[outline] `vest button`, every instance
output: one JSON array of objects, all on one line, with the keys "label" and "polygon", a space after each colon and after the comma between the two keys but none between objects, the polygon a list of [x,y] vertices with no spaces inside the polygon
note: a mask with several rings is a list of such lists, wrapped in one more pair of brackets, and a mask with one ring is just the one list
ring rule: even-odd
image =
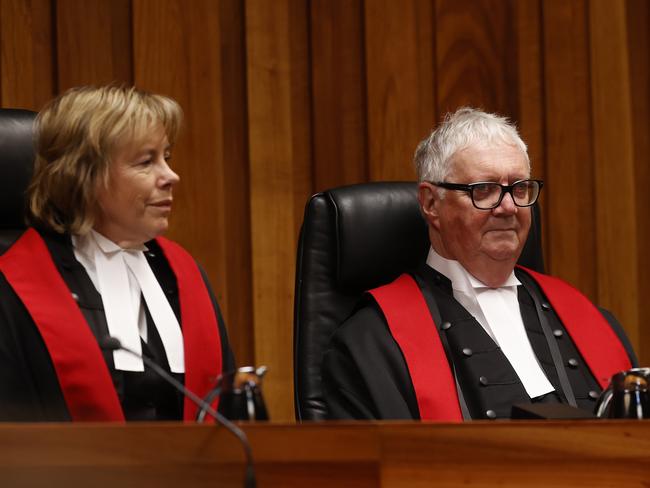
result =
[{"label": "vest button", "polygon": [[474,354],[473,353],[472,349],[468,348],[463,348],[462,351],[463,355],[465,355],[466,357],[470,357]]},{"label": "vest button", "polygon": [[557,338],[559,338],[563,336],[563,331],[560,329],[557,329],[553,330],[553,335]]},{"label": "vest button", "polygon": [[480,376],[479,379],[479,383],[483,386],[487,386],[489,383],[488,379],[484,376]]},{"label": "vest button", "polygon": [[74,299],[76,303],[77,302],[79,301],[79,295],[73,292],[72,291],[71,295],[73,299]]},{"label": "vest button", "polygon": [[599,395],[598,391],[592,390],[588,392],[588,395],[590,399],[594,400],[598,399]]},{"label": "vest button", "polygon": [[496,415],[497,416],[495,411],[490,409],[485,412],[486,417],[489,419],[496,419]]},{"label": "vest button", "polygon": [[452,325],[451,323],[447,321],[448,322],[443,322],[441,326],[442,330],[446,330],[450,329]]},{"label": "vest button", "polygon": [[552,310],[551,309],[550,303],[544,302],[541,306],[543,310],[548,311]]},{"label": "vest button", "polygon": [[568,366],[575,369],[576,368],[577,368],[579,363],[578,362],[576,359],[572,358],[570,358],[567,362]]},{"label": "vest button", "polygon": [[154,258],[156,256],[154,252],[149,251],[148,253],[147,251],[147,255],[151,258]]}]

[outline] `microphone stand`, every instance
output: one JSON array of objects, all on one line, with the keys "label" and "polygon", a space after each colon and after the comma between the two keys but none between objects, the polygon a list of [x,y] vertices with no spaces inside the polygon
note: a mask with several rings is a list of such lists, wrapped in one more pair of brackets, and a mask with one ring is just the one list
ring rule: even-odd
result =
[{"label": "microphone stand", "polygon": [[163,368],[151,359],[123,346],[120,341],[116,338],[109,336],[100,341],[100,347],[105,350],[122,350],[142,360],[144,364],[152,369],[161,377],[200,408],[200,412],[206,412],[210,415],[221,425],[234,435],[240,442],[243,448],[246,459],[246,467],[244,484],[245,488],[256,488],[256,479],[253,460],[252,449],[245,433],[237,426],[217,411],[212,408],[212,406],[186,387],[163,369]]}]

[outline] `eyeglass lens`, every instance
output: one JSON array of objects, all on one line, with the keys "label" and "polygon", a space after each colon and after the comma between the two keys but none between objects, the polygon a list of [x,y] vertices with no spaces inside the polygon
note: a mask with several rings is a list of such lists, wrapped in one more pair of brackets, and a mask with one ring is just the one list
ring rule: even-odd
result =
[{"label": "eyeglass lens", "polygon": [[[506,189],[497,183],[481,183],[472,186],[472,198],[475,204],[478,208],[489,209],[498,206],[502,197],[502,193],[506,193]],[[515,203],[518,206],[528,206],[533,204],[537,199],[539,192],[539,185],[537,181],[529,180],[514,183],[511,194]]]}]

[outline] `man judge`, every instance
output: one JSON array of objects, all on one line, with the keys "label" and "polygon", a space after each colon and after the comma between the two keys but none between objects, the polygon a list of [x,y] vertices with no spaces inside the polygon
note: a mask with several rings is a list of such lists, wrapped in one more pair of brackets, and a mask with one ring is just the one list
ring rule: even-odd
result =
[{"label": "man judge", "polygon": [[515,127],[502,117],[465,107],[452,114],[418,146],[415,157],[419,181],[419,203],[429,231],[431,247],[425,264],[385,286],[369,291],[354,312],[335,333],[323,359],[324,394],[331,418],[452,420],[509,418],[514,403],[563,403],[591,410],[612,374],[631,367],[637,360],[619,324],[610,314],[595,307],[582,294],[563,281],[516,266],[531,226],[531,207],[537,200],[544,182],[532,178],[527,150]]}]

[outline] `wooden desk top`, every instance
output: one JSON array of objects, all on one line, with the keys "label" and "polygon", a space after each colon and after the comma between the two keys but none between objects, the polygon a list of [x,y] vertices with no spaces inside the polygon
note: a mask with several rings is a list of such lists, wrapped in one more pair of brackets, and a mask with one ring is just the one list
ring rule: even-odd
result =
[{"label": "wooden desk top", "polygon": [[[498,422],[480,421],[463,424],[399,422],[338,422],[295,424],[242,424],[253,449],[259,487],[327,486],[382,487],[467,486],[650,486],[650,421],[577,421],[514,421]],[[239,443],[222,427],[177,423],[135,423],[127,424],[0,424],[0,487],[50,486],[173,487],[241,486],[244,455]]]}]

